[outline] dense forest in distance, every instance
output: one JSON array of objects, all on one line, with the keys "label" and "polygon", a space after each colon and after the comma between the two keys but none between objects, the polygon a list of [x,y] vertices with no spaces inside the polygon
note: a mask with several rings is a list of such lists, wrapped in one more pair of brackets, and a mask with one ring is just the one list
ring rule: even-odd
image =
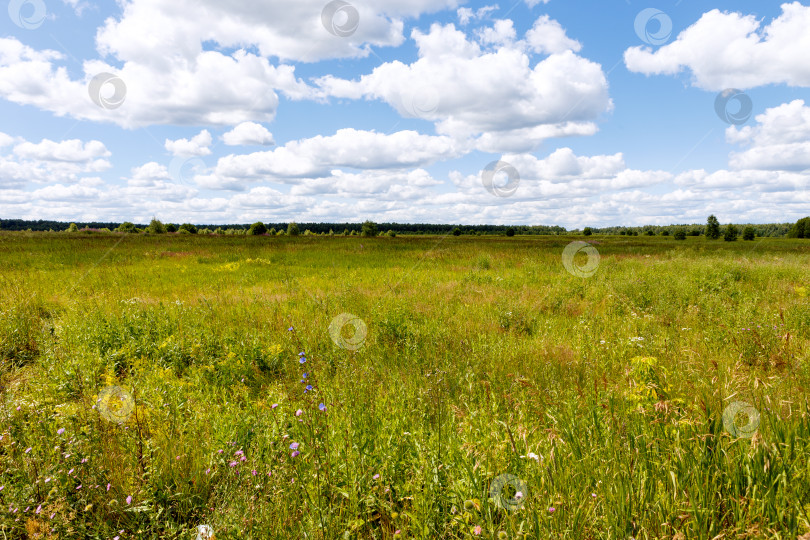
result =
[{"label": "dense forest in distance", "polygon": [[[458,229],[458,233],[465,235],[503,235],[509,232],[519,235],[552,235],[575,234],[582,232],[580,229],[570,230],[560,226],[494,225],[422,224],[376,223],[378,230],[384,232],[389,230],[401,235],[426,234],[450,234]],[[691,235],[704,235],[706,224],[673,224],[665,226],[649,225],[635,227],[617,226],[599,228],[591,227],[592,234],[623,235],[665,235],[672,234],[679,229],[685,229]],[[71,223],[49,220],[0,219],[0,230],[9,231],[66,231]],[[337,234],[347,231],[361,233],[362,223],[297,223],[302,233],[308,230],[314,234],[327,234],[331,231]],[[734,224],[741,228],[749,226],[753,227],[758,237],[786,237],[794,224],[790,223],[775,223],[773,224]],[[75,222],[79,229],[99,230],[106,229],[113,231],[122,224],[115,222]],[[196,225],[200,231],[214,231],[219,229],[248,230],[251,224],[211,225]],[[267,229],[287,230],[289,223],[265,223]],[[146,229],[147,224],[135,224],[136,229]]]}]

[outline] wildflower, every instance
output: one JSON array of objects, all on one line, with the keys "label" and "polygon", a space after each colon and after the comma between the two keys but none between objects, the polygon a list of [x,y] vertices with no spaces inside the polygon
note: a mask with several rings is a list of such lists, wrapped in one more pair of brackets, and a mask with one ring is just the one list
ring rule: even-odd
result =
[{"label": "wildflower", "polygon": [[515,494],[514,498],[518,501],[519,501],[523,498],[523,494],[521,491],[517,491]]},{"label": "wildflower", "polygon": [[79,485],[76,489],[76,490],[80,490],[82,487],[82,485]]},{"label": "wildflower", "polygon": [[291,457],[294,458],[301,454],[299,453],[301,452],[297,451],[298,450],[292,452]]},{"label": "wildflower", "polygon": [[55,517],[56,513],[52,513],[54,514],[51,514],[50,519],[53,519]]},{"label": "wildflower", "polygon": [[39,505],[36,510],[36,514],[40,514],[42,507],[43,506]]},{"label": "wildflower", "polygon": [[379,474],[375,474],[373,477],[374,480],[376,480],[380,478],[380,475]]},{"label": "wildflower", "polygon": [[553,514],[555,512],[555,508],[554,507],[550,507],[548,510],[550,514],[551,513]]},{"label": "wildflower", "polygon": [[81,461],[82,464],[87,462],[88,460],[88,458],[83,458]]},{"label": "wildflower", "polygon": [[480,525],[478,525],[474,527],[473,531],[474,535],[479,536],[482,534],[482,529]]},{"label": "wildflower", "polygon": [[49,483],[51,481],[51,477],[50,479],[49,477],[45,479],[45,483]]},{"label": "wildflower", "polygon": [[294,329],[292,326],[288,328],[288,331],[293,331]]},{"label": "wildflower", "polygon": [[326,406],[322,403],[320,403],[319,406],[318,406],[321,411],[324,412],[326,411]]},{"label": "wildflower", "polygon": [[532,452],[529,452],[527,456],[529,458],[539,462],[540,458],[541,457]]},{"label": "wildflower", "polygon": [[111,487],[111,483],[108,483],[106,487],[106,491],[109,491]]},{"label": "wildflower", "polygon": [[229,467],[233,468],[234,467],[239,464],[235,461],[233,461],[229,463]]},{"label": "wildflower", "polygon": [[298,417],[302,415],[303,413],[304,412],[300,409],[299,409],[295,412],[295,416]]},{"label": "wildflower", "polygon": [[306,363],[306,359],[305,357],[301,357],[299,361],[300,364],[302,364]]},{"label": "wildflower", "polygon": [[207,476],[210,472],[210,468],[209,468],[207,469],[206,469],[205,473]]},{"label": "wildflower", "polygon": [[240,459],[241,463],[242,462],[246,461],[247,458],[245,456],[241,456]]},{"label": "wildflower", "polygon": [[274,409],[278,407],[278,404],[276,403],[272,405],[271,408],[272,409]]},{"label": "wildflower", "polygon": [[244,452],[241,450],[239,450],[235,452],[236,457],[237,456],[244,455]]},{"label": "wildflower", "polygon": [[29,452],[33,449],[30,447],[26,449],[25,452],[26,454],[31,453]]},{"label": "wildflower", "polygon": [[305,391],[309,391],[313,389],[312,385],[307,385],[305,389]]},{"label": "wildflower", "polygon": [[126,501],[127,505],[131,504],[132,500],[132,496],[127,496]]},{"label": "wildflower", "polygon": [[596,498],[598,496],[594,493],[591,494],[592,498]]},{"label": "wildflower", "polygon": [[298,355],[299,356],[305,356],[305,352],[301,351],[303,352],[299,352]]},{"label": "wildflower", "polygon": [[72,474],[72,473],[74,470],[74,468],[72,468],[68,471],[68,475]]},{"label": "wildflower", "polygon": [[57,430],[57,434],[62,435],[60,434],[64,433],[65,429],[64,428],[60,428]]},{"label": "wildflower", "polygon": [[219,454],[223,453],[223,451],[224,450],[220,449],[218,451]]},{"label": "wildflower", "polygon": [[297,450],[299,446],[299,443],[295,442],[294,442],[290,444],[289,447],[292,450]]},{"label": "wildflower", "polygon": [[308,372],[307,374],[306,372],[302,374],[303,379],[306,379],[308,376]]},{"label": "wildflower", "polygon": [[256,470],[252,470],[252,475],[255,476],[258,474]]}]

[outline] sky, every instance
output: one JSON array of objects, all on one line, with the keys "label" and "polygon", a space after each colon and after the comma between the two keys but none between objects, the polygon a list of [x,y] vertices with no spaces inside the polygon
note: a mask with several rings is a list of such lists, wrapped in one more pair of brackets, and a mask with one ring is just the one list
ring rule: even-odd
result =
[{"label": "sky", "polygon": [[81,0],[6,0],[7,14],[0,10],[0,217],[70,221],[191,222],[201,224],[268,222],[376,222],[593,226],[701,223],[712,213],[723,223],[789,223],[810,213],[810,2],[644,0],[509,0],[499,3],[456,0],[121,0],[96,4]]}]

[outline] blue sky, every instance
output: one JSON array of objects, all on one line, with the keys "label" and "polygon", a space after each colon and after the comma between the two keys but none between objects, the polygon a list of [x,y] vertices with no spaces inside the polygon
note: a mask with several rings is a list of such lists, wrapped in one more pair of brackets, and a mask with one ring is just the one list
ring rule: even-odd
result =
[{"label": "blue sky", "polygon": [[11,218],[147,222],[152,216],[171,222],[386,221],[446,223],[553,224],[569,227],[702,222],[712,212],[723,222],[784,222],[804,217],[810,207],[810,62],[810,5],[806,2],[600,2],[524,0],[501,3],[431,0],[321,1],[124,0],[100,5],[78,0],[11,0],[0,22],[0,217]]}]

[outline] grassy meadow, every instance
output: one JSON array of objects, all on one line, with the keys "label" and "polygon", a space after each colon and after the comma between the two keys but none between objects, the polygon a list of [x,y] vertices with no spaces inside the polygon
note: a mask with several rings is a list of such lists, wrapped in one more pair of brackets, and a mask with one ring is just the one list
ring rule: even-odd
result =
[{"label": "grassy meadow", "polygon": [[[0,238],[0,530],[3,538],[197,538],[199,525],[208,525],[216,538],[295,539],[518,538],[561,539],[794,539],[810,533],[810,241],[766,238],[751,242],[616,236],[446,237],[282,237],[36,233],[1,233]],[[591,277],[576,277],[563,266],[562,251],[573,240],[586,240],[600,252],[599,266]]]}]

